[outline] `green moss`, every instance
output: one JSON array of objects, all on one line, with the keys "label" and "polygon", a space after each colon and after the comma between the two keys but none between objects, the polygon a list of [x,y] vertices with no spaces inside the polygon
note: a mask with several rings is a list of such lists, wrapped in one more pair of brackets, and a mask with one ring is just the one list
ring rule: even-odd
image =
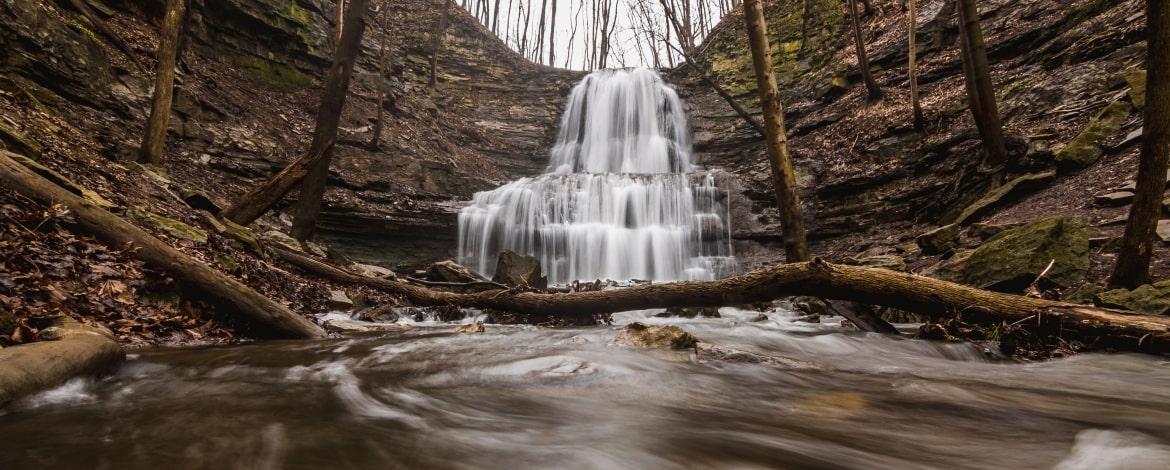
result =
[{"label": "green moss", "polygon": [[290,3],[289,12],[292,18],[293,18],[302,24],[306,25],[310,23],[310,16],[308,10],[300,6],[294,1]]},{"label": "green moss", "polygon": [[208,240],[205,232],[182,222],[164,217],[150,212],[140,207],[133,207],[129,212],[132,217],[144,224],[163,231],[171,236],[196,242],[202,244],[206,244]]},{"label": "green moss", "polygon": [[75,19],[70,22],[70,25],[82,32],[93,40],[97,40],[96,34],[91,30],[85,26]]},{"label": "green moss", "polygon": [[285,65],[272,61],[254,57],[237,58],[236,63],[249,72],[261,78],[271,87],[279,91],[288,91],[312,85],[314,81],[313,77]]},{"label": "green moss", "polygon": [[1073,170],[1086,167],[1093,163],[1102,155],[1102,151],[1097,144],[1117,131],[1122,123],[1130,114],[1132,107],[1130,103],[1122,101],[1116,101],[1107,106],[1091,120],[1086,129],[1079,134],[1055,155],[1055,161],[1061,171]]}]

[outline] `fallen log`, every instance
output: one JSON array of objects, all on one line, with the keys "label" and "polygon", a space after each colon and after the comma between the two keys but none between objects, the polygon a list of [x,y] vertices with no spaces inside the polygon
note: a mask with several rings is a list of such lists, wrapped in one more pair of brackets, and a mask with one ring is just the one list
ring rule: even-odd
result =
[{"label": "fallen log", "polygon": [[41,341],[0,349],[0,407],[25,396],[61,385],[74,376],[98,374],[107,371],[124,359],[125,353],[109,332],[81,324],[71,319],[65,319],[54,333],[55,341]]},{"label": "fallen log", "polygon": [[719,281],[694,281],[641,285],[614,290],[551,294],[510,290],[497,290],[468,294],[440,292],[398,282],[356,275],[308,257],[283,250],[276,250],[277,255],[302,269],[337,281],[363,284],[404,297],[413,304],[423,306],[445,305],[486,308],[533,314],[553,314],[567,317],[582,316],[652,308],[734,306],[798,295],[853,301],[902,309],[935,318],[947,318],[966,313],[1009,322],[1027,321],[1052,325],[1064,333],[1088,343],[1121,350],[1160,353],[1170,352],[1170,317],[1149,315],[994,292],[916,275],[876,268],[832,264],[818,258],[808,262],[777,265]]},{"label": "fallen log", "polygon": [[282,305],[262,295],[240,282],[217,271],[162,242],[145,231],[86,200],[52,183],[26,168],[13,159],[14,154],[0,150],[0,187],[11,188],[18,193],[45,205],[63,204],[73,212],[80,229],[113,246],[121,246],[131,242],[138,249],[135,255],[149,265],[164,268],[178,280],[211,299],[223,303],[254,321],[286,337],[310,338],[325,337],[325,332],[320,327]]}]

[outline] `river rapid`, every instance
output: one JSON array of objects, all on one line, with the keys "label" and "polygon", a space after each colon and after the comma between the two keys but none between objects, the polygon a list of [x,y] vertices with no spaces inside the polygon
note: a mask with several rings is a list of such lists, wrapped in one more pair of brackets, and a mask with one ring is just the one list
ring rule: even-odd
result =
[{"label": "river rapid", "polygon": [[484,334],[458,334],[452,324],[424,322],[394,331],[319,341],[272,342],[207,349],[148,350],[134,353],[114,374],[100,379],[76,380],[0,411],[0,468],[153,469],[157,468],[326,469],[580,469],[789,468],[862,469],[1161,469],[1170,468],[1170,361],[1160,357],[1126,354],[1086,354],[1039,363],[1021,364],[991,358],[979,346],[885,337],[853,331],[831,317],[820,323],[798,322],[790,311],[770,312],[768,321],[751,321],[758,313],[724,308],[721,318],[661,319],[634,312],[615,315],[618,324],[634,321],[678,325],[711,343],[761,354],[785,356],[821,363],[830,369],[792,371],[770,365],[696,361],[690,352],[628,349],[608,345],[618,326],[563,329],[488,325]]}]

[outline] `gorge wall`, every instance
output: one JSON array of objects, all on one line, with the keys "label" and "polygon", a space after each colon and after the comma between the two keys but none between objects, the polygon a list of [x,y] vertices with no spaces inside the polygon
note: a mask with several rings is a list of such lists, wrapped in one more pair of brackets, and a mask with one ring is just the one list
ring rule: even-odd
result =
[{"label": "gorge wall", "polygon": [[[319,234],[343,255],[392,266],[454,257],[456,212],[473,193],[543,170],[567,91],[584,74],[529,64],[456,6],[443,35],[435,90],[427,86],[432,37],[441,12],[441,0],[389,2],[390,68],[384,83],[389,91],[381,148],[371,150],[381,29],[375,21],[368,26],[337,143]],[[770,3],[767,13],[794,158],[815,253],[838,258],[881,244],[892,246],[949,219],[987,192],[987,177],[976,171],[980,151],[965,99],[957,52],[955,19],[943,0],[921,1],[918,32],[922,95],[930,126],[925,136],[911,129],[906,70],[906,17],[896,4],[882,5],[863,22],[872,66],[888,97],[878,105],[866,106],[841,0]],[[194,0],[189,46],[180,73],[165,170],[175,182],[229,202],[300,154],[310,140],[319,86],[332,54],[333,3],[323,0]],[[139,185],[129,170],[149,105],[151,81],[64,1],[9,0],[0,4],[0,131],[4,147],[36,153],[41,160],[123,205],[135,204],[124,188]],[[1131,75],[1141,70],[1144,47],[1143,2],[1087,0],[984,0],[980,11],[1012,154],[1008,178],[1054,169],[1057,155],[1099,111],[1118,101],[1130,103]],[[736,200],[736,249],[748,268],[778,261],[781,254],[768,169],[762,142],[690,68],[667,71],[689,110],[697,161],[703,167],[725,170],[723,182]],[[697,59],[713,78],[751,110],[757,102],[741,15],[733,11],[702,45]],[[90,3],[150,68],[157,42],[158,2],[113,0]],[[1123,182],[1127,170],[1102,173],[1090,170],[1133,160],[1135,141],[1116,138],[1140,127],[1140,119],[1130,115],[1099,149],[1105,156],[1088,171],[1062,170],[1059,179],[1088,193]],[[1057,210],[1065,200],[1033,198],[1027,202],[1040,211]],[[283,229],[288,219],[276,214],[260,220],[259,229]]]}]

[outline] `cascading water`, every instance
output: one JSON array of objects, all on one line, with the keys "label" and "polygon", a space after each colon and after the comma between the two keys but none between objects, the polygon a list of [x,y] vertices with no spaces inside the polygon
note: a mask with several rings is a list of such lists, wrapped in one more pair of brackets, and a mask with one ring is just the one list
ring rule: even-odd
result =
[{"label": "cascading water", "polygon": [[724,193],[717,188],[712,174],[691,173],[690,146],[684,113],[678,95],[649,68],[594,71],[572,90],[545,175],[521,179],[491,191],[479,192],[459,216],[459,262],[484,275],[492,276],[498,253],[505,249],[538,257],[551,283],[598,279],[687,280],[709,280],[728,274],[735,266],[731,251]]}]

